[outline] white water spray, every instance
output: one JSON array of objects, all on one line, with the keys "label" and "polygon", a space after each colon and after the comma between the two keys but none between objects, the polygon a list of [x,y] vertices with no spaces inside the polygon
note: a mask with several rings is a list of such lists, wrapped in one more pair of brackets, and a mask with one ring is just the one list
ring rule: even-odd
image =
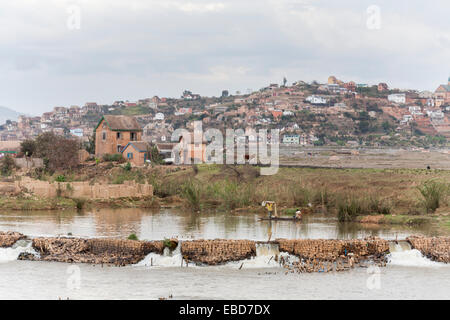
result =
[{"label": "white water spray", "polygon": [[390,249],[390,253],[388,256],[388,261],[389,265],[399,266],[414,267],[438,267],[447,266],[443,263],[435,262],[423,256],[420,250],[412,249],[409,243],[405,241],[400,241],[397,243],[391,241],[389,245]]},{"label": "white water spray", "polygon": [[246,269],[253,268],[251,269],[264,268],[278,268],[282,266],[281,261],[290,262],[290,263],[299,261],[298,257],[289,254],[284,252],[280,253],[278,244],[266,243],[257,243],[256,246],[256,256],[245,260],[226,263],[223,267],[228,267],[241,269]]},{"label": "white water spray", "polygon": [[23,240],[18,240],[12,247],[4,248],[0,248],[0,263],[5,263],[13,261],[17,259],[21,253],[25,252],[37,255],[37,254],[32,247],[32,243],[31,241]]},{"label": "white water spray", "polygon": [[155,267],[182,267],[181,241],[180,240],[176,248],[176,249],[171,252],[169,248],[164,248],[162,255],[155,253],[151,253],[146,256],[143,260],[136,264],[136,266]]}]

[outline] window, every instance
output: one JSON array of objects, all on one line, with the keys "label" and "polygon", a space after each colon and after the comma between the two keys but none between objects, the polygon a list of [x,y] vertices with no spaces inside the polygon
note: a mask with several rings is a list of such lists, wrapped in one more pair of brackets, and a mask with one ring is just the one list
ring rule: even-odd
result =
[{"label": "window", "polygon": [[123,146],[119,145],[117,147],[117,152],[120,153],[122,152],[122,147]]},{"label": "window", "polygon": [[117,132],[117,139],[121,139],[121,133],[119,132]]},{"label": "window", "polygon": [[136,139],[136,133],[135,132],[131,132],[130,135],[130,139],[131,141],[135,141]]},{"label": "window", "polygon": [[133,159],[133,153],[128,153],[127,156],[128,159]]},{"label": "window", "polygon": [[106,132],[102,132],[102,139],[105,140],[106,140]]}]

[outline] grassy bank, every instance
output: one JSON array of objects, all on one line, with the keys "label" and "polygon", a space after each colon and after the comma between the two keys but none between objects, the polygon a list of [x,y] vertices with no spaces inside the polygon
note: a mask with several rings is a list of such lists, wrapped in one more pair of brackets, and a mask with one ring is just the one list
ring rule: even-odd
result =
[{"label": "grassy bank", "polygon": [[279,208],[290,208],[285,212],[290,213],[295,208],[305,207],[309,204],[322,211],[333,211],[339,215],[342,221],[354,221],[357,216],[377,214],[388,215],[421,215],[434,212],[441,213],[449,212],[449,190],[450,172],[435,170],[336,169],[280,168],[277,174],[270,176],[260,176],[258,168],[242,166],[238,167],[230,166],[200,165],[195,169],[181,170],[163,174],[154,169],[150,174],[149,182],[153,184],[156,196],[163,197],[177,195],[184,199],[187,206],[195,210],[206,210],[210,208],[219,208],[230,210],[246,207],[257,207],[265,200],[276,201]]},{"label": "grassy bank", "polygon": [[337,213],[341,221],[356,221],[357,217],[369,215],[404,215],[411,216],[449,213],[449,191],[450,171],[440,170],[398,169],[350,169],[304,168],[280,168],[277,174],[268,176],[260,175],[259,168],[247,166],[204,165],[182,167],[170,166],[125,169],[123,164],[109,162],[105,163],[86,165],[70,172],[56,172],[52,175],[42,174],[38,178],[49,181],[55,181],[63,176],[65,181],[84,181],[114,184],[121,184],[125,181],[132,180],[141,183],[147,182],[153,185],[156,199],[125,199],[102,201],[89,201],[81,205],[75,198],[75,206],[83,205],[122,207],[140,207],[164,205],[184,206],[192,211],[213,210],[234,210],[245,211],[262,210],[261,203],[265,200],[276,201],[280,213],[291,214],[298,208],[311,206],[314,211]]},{"label": "grassy bank", "polygon": [[61,198],[48,199],[36,198],[24,198],[0,197],[0,207],[4,210],[50,210],[73,209],[77,209],[77,204],[73,199]]},{"label": "grassy bank", "polygon": [[139,198],[125,198],[105,200],[99,200],[77,199],[59,197],[51,199],[47,199],[35,197],[30,198],[12,197],[0,197],[0,208],[4,210],[22,210],[26,211],[33,210],[54,210],[75,209],[79,210],[97,208],[160,208],[160,202],[157,197]]}]

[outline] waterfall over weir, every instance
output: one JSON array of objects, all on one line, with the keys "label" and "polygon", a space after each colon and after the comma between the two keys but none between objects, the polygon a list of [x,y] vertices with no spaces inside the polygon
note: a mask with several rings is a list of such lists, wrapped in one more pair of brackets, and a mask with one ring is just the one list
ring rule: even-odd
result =
[{"label": "waterfall over weir", "polygon": [[445,266],[445,264],[437,262],[432,261],[427,258],[423,256],[421,252],[415,249],[412,249],[411,245],[406,241],[390,241],[389,246],[390,253],[388,256],[388,265],[396,266],[417,267],[436,267]]},{"label": "waterfall over weir", "polygon": [[37,254],[34,250],[31,245],[32,245],[31,241],[23,240],[18,240],[12,247],[4,248],[0,248],[0,263],[4,263],[13,261],[17,259],[21,253],[25,253]]},{"label": "waterfall over weir", "polygon": [[155,253],[151,253],[146,256],[143,260],[136,264],[136,266],[155,267],[181,267],[185,263],[182,258],[181,249],[181,242],[180,240],[177,246],[172,252],[169,248],[165,247],[162,255]]},{"label": "waterfall over weir", "polygon": [[[224,265],[216,266],[216,268],[231,268],[235,269],[258,268],[273,268],[280,267],[280,259],[287,261],[298,261],[298,258],[287,253],[280,253],[278,244],[268,243],[256,243],[256,256],[248,259],[225,263]],[[175,250],[171,251],[166,247],[162,255],[155,253],[150,253],[141,261],[134,266],[155,267],[186,267],[186,261],[184,261],[181,252],[181,240]],[[187,267],[196,267],[195,263],[190,262]]]}]

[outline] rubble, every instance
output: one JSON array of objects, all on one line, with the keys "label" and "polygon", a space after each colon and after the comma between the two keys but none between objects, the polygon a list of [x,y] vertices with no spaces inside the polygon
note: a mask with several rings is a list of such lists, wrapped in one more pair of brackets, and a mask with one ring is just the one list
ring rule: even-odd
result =
[{"label": "rubble", "polygon": [[[150,253],[163,254],[166,247],[172,251],[179,248],[185,262],[209,265],[217,265],[232,261],[239,261],[257,256],[256,246],[262,242],[247,240],[227,240],[221,239],[184,241],[180,242],[176,239],[167,239],[160,241],[145,241],[99,238],[88,239],[68,237],[60,237],[46,238],[41,237],[32,239],[32,246],[38,254],[22,253],[18,259],[25,260],[53,261],[73,263],[108,264],[119,266],[138,263]],[[326,239],[277,239],[269,243],[278,246],[273,258],[286,268],[288,272],[324,272],[349,270],[358,266],[364,266],[369,263],[374,263],[380,266],[386,266],[386,256],[389,252],[389,241],[374,237],[363,239],[340,240]],[[450,237],[429,238],[416,236],[407,238],[413,249],[419,250],[429,259],[440,262],[450,262]],[[17,241],[27,237],[17,232],[0,232],[0,246],[11,246]],[[284,252],[296,257],[293,262],[285,255],[280,255]]]},{"label": "rubble", "polygon": [[0,232],[0,246],[1,248],[10,247],[15,244],[18,240],[24,239],[27,237],[26,236],[20,233],[16,232]]},{"label": "rubble", "polygon": [[217,239],[215,240],[201,240],[185,241],[181,243],[181,252],[185,260],[210,265],[215,265],[231,261],[237,261],[246,259],[256,255],[256,242],[248,240],[227,240]]},{"label": "rubble", "polygon": [[413,236],[406,239],[410,244],[412,248],[420,251],[424,256],[433,261],[446,263],[450,263],[450,237],[429,237]]},{"label": "rubble", "polygon": [[389,244],[387,240],[376,238],[367,238],[363,240],[341,240],[319,239],[298,239],[294,240],[278,239],[274,241],[279,244],[279,252],[285,252],[299,257],[300,262],[287,263],[281,262],[285,267],[293,272],[319,272],[342,271],[347,270],[359,265],[363,262],[371,260],[381,266],[386,265],[386,255],[389,251]]},{"label": "rubble", "polygon": [[162,241],[142,241],[111,239],[92,239],[70,238],[60,238],[34,238],[32,244],[33,248],[39,253],[39,257],[24,254],[19,256],[19,260],[29,260],[52,261],[74,263],[109,264],[120,266],[137,263],[141,260],[148,254],[152,252],[158,253],[162,253],[164,247]]}]

